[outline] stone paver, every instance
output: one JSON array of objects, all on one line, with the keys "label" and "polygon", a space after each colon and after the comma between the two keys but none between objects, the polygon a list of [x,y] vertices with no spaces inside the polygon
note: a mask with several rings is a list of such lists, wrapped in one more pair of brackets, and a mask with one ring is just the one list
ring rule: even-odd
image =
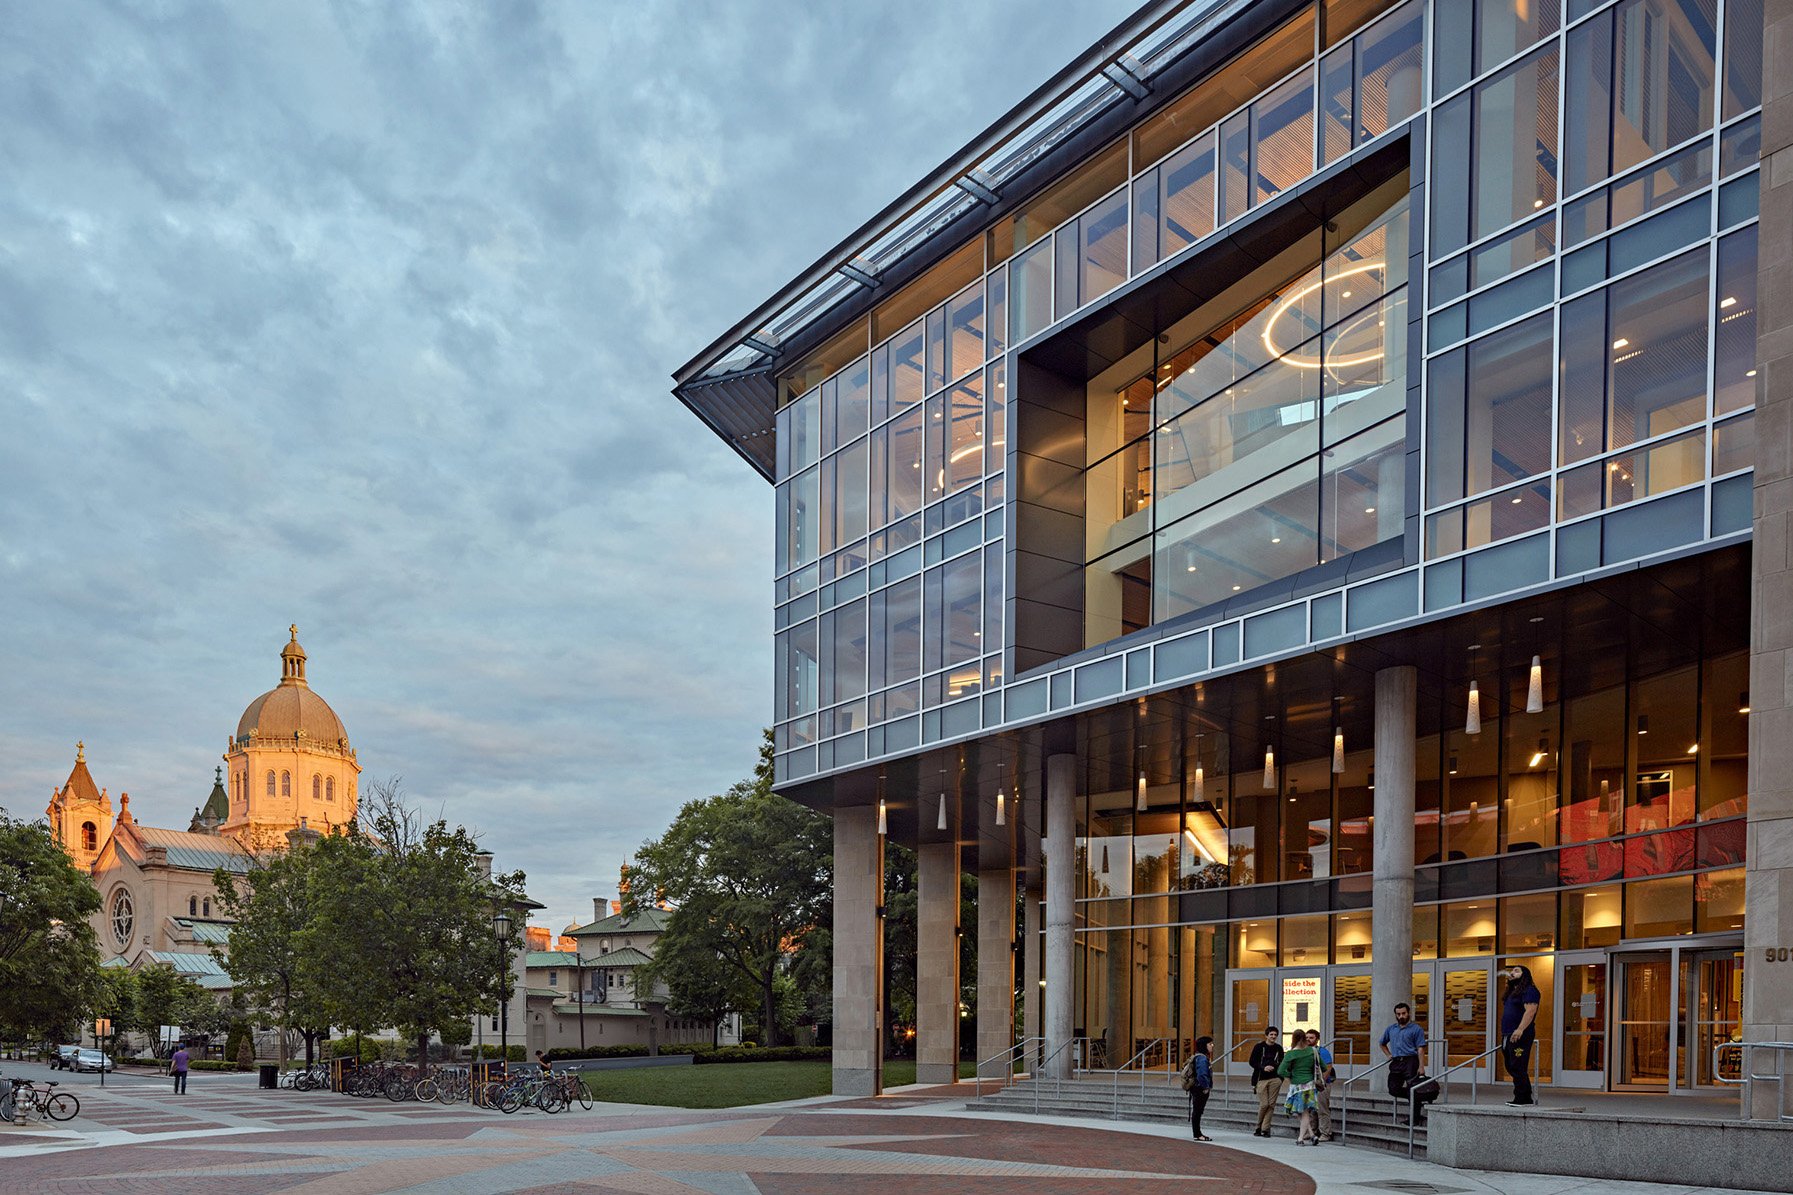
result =
[{"label": "stone paver", "polygon": [[994,1115],[965,1110],[963,1088],[913,1088],[879,1100],[801,1101],[788,1105],[701,1112],[609,1104],[554,1116],[356,1100],[327,1093],[266,1092],[227,1076],[186,1097],[175,1096],[162,1082],[111,1080],[104,1092],[78,1079],[67,1084],[83,1101],[83,1115],[65,1125],[0,1126],[0,1190],[119,1195],[203,1195],[245,1191],[338,1195],[401,1191],[422,1195],[592,1195],[843,1195],[844,1183],[896,1195],[975,1191],[980,1195],[1214,1195],[1235,1191],[1266,1195],[1360,1195],[1367,1190],[1433,1189],[1488,1195],[1647,1195],[1635,1185],[1454,1171],[1357,1148],[1296,1149],[1290,1141],[1219,1131],[1217,1145],[1196,1145],[1178,1127]]}]

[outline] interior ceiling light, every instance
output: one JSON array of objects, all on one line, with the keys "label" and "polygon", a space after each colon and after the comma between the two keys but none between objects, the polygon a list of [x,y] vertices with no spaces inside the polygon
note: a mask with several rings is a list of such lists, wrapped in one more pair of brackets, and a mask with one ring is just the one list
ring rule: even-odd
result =
[{"label": "interior ceiling light", "polygon": [[887,817],[885,800],[881,796],[878,806],[877,832],[880,837],[887,835]]},{"label": "interior ceiling light", "polygon": [[1267,744],[1265,750],[1262,785],[1265,790],[1273,790],[1275,786],[1275,759],[1273,746]]},{"label": "interior ceiling light", "polygon": [[1145,772],[1141,770],[1137,779],[1136,811],[1142,813],[1147,811],[1147,778]]},{"label": "interior ceiling light", "polygon": [[1649,715],[1645,714],[1639,714],[1637,721],[1637,729],[1636,733],[1641,736],[1649,734]]},{"label": "interior ceiling light", "polygon": [[1541,734],[1538,743],[1537,748],[1530,760],[1529,767],[1537,767],[1541,764],[1548,753],[1548,749],[1546,736]]},{"label": "interior ceiling light", "polygon": [[1746,715],[1750,713],[1750,706],[1748,693],[1747,689],[1739,692],[1738,699],[1738,713]]},{"label": "interior ceiling light", "polygon": [[1479,735],[1482,729],[1480,704],[1478,683],[1473,679],[1469,685],[1465,733],[1469,735]]},{"label": "interior ceiling light", "polygon": [[946,797],[943,791],[939,799],[937,822],[937,830],[944,831],[947,829],[947,820]]},{"label": "interior ceiling light", "polygon": [[1526,709],[1526,713],[1541,713],[1543,709],[1543,688],[1541,660],[1539,655],[1534,654],[1531,662],[1528,685]]},{"label": "interior ceiling light", "polygon": [[1335,727],[1335,734],[1333,743],[1331,771],[1335,774],[1342,774],[1344,770],[1345,759],[1344,740],[1342,727]]},{"label": "interior ceiling light", "polygon": [[[1353,354],[1333,354],[1323,360],[1318,354],[1302,355],[1293,348],[1285,349],[1278,344],[1275,335],[1277,321],[1307,297],[1330,282],[1335,282],[1354,275],[1367,274],[1384,270],[1384,264],[1380,259],[1359,264],[1299,287],[1282,298],[1273,306],[1260,336],[1267,351],[1285,365],[1305,369],[1340,368],[1382,361],[1384,354],[1380,347]],[[1334,328],[1332,339],[1335,345],[1349,333],[1350,327]]]},{"label": "interior ceiling light", "polygon": [[995,825],[1000,826],[1006,825],[1005,797],[1002,782],[1002,765],[999,761],[998,766],[999,772],[998,785],[996,794]]}]

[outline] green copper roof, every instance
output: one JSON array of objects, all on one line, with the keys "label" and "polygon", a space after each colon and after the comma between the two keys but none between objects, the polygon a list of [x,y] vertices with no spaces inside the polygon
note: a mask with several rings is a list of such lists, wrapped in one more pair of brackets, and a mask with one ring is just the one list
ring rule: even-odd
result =
[{"label": "green copper roof", "polygon": [[585,956],[586,968],[623,967],[639,967],[651,962],[650,956],[633,948],[626,948],[594,956]]},{"label": "green copper roof", "polygon": [[215,783],[200,813],[201,818],[218,823],[224,822],[229,817],[229,807],[228,796],[221,779],[221,766],[215,770]]},{"label": "green copper roof", "polygon": [[575,952],[561,951],[530,951],[526,953],[525,968],[542,968],[575,967],[579,965],[579,957]]},{"label": "green copper roof", "polygon": [[175,922],[190,934],[196,941],[207,944],[228,945],[232,924],[228,922],[203,920],[183,917],[176,917]]}]

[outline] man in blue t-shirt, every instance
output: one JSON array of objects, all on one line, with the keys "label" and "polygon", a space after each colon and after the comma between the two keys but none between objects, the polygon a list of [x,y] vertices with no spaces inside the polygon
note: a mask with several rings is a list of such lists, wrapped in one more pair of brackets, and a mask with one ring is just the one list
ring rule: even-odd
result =
[{"label": "man in blue t-shirt", "polygon": [[1527,967],[1515,964],[1505,970],[1508,981],[1503,998],[1501,1018],[1501,1048],[1503,1061],[1513,1082],[1513,1098],[1508,1101],[1509,1106],[1522,1107],[1535,1104],[1529,1070],[1536,1033],[1535,1021],[1541,1000],[1541,996]]},{"label": "man in blue t-shirt", "polygon": [[1390,1064],[1387,1085],[1389,1094],[1397,1099],[1404,1099],[1412,1081],[1420,1072],[1420,1052],[1426,1041],[1424,1029],[1414,1022],[1410,1005],[1404,1001],[1394,1006],[1394,1024],[1386,1027],[1380,1039],[1382,1053],[1393,1060]]}]

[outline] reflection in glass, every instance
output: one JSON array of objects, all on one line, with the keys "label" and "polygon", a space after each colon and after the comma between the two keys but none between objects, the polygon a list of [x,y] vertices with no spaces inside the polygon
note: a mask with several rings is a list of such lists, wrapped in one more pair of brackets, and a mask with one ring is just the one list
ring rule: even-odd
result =
[{"label": "reflection in glass", "polygon": [[1717,0],[1626,0],[1572,30],[1569,36],[1565,185],[1574,192],[1626,169],[1711,127],[1713,116]]}]

